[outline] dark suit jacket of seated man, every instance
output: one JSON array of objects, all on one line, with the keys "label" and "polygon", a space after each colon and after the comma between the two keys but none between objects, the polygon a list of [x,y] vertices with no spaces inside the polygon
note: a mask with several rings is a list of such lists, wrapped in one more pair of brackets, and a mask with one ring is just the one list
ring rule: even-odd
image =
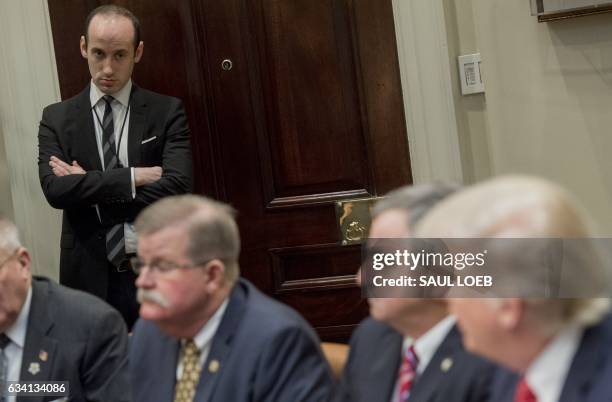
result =
[{"label": "dark suit jacket of seated man", "polygon": [[192,175],[190,132],[184,108],[180,99],[158,94],[139,87],[131,82],[132,69],[142,56],[143,48],[136,17],[127,10],[113,5],[105,5],[93,10],[88,21],[87,34],[81,38],[81,54],[88,62],[92,80],[79,95],[44,108],[39,130],[39,174],[43,192],[51,207],[64,210],[61,237],[60,280],[62,284],[94,294],[107,301],[121,312],[130,328],[137,317],[138,306],[135,301],[134,275],[127,266],[126,254],[135,253],[135,236],[131,225],[141,209],[162,197],[191,191]]},{"label": "dark suit jacket of seated man", "polygon": [[275,402],[328,401],[333,390],[332,374],[320,348],[320,342],[313,330],[295,311],[263,294],[248,281],[239,277],[238,259],[240,247],[238,228],[230,206],[200,196],[184,195],[165,198],[146,208],[137,218],[136,227],[138,234],[138,260],[132,263],[138,274],[137,283],[141,317],[135,326],[130,345],[129,361],[134,402],[168,401]]},{"label": "dark suit jacket of seated man", "polygon": [[[294,311],[262,294],[248,281],[241,279],[234,286],[227,307],[212,341],[209,354],[203,366],[194,401],[272,402],[327,401],[333,389],[330,370],[321,353],[317,336],[307,323]],[[181,341],[166,335],[151,321],[138,320],[130,344],[130,359],[134,402],[173,401],[177,376],[176,369],[180,355]]]},{"label": "dark suit jacket of seated man", "polygon": [[[489,401],[491,377],[496,367],[489,362],[465,351],[462,344],[462,337],[451,317],[448,317],[430,331],[427,348],[431,349],[433,340],[433,350],[429,350],[429,361],[425,366],[420,368],[410,392],[408,402],[442,402]],[[384,323],[368,317],[358,327],[351,338],[349,358],[336,393],[335,402],[392,402],[397,400],[398,377],[405,345],[403,336],[393,328]],[[421,339],[421,343],[429,335],[425,334]],[[419,340],[415,348],[419,353]]]},{"label": "dark suit jacket of seated man", "polygon": [[[23,382],[69,381],[69,401],[74,402],[129,402],[129,389],[127,355],[127,331],[121,316],[104,302],[88,294],[61,286],[46,278],[32,276],[30,272],[30,256],[26,249],[19,245],[16,227],[0,217],[0,337],[7,341],[0,359],[6,359],[8,370],[7,380]],[[29,396],[16,398],[18,402],[39,402],[52,400],[58,397]]]}]

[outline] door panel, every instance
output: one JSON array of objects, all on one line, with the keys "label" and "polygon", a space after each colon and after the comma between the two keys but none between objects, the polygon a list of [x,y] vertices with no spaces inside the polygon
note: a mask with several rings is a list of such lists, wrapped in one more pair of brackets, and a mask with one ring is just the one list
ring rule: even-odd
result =
[{"label": "door panel", "polygon": [[[353,279],[360,262],[360,246],[340,246],[334,206],[337,200],[378,196],[411,180],[396,49],[391,0],[217,0],[168,2],[164,0],[134,0],[117,2],[131,9],[141,20],[146,53],[134,72],[134,80],[143,87],[184,99],[193,135],[195,191],[231,203],[237,210],[243,244],[241,264],[242,275],[254,282],[260,289],[299,310],[325,340],[346,340],[355,324],[368,312]],[[90,1],[68,6],[64,0],[48,0],[63,98],[79,92],[88,80],[87,66],[78,53],[78,38],[87,12],[102,2]],[[232,69],[222,69],[222,61],[231,59]]]}]

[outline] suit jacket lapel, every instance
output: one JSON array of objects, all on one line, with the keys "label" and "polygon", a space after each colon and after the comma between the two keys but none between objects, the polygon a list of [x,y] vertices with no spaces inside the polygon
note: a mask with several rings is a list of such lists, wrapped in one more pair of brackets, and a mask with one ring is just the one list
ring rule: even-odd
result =
[{"label": "suit jacket lapel", "polygon": [[361,400],[382,400],[387,401],[391,400],[398,377],[402,354],[403,336],[395,331],[389,331],[382,338],[376,340],[376,344],[381,347],[376,352],[375,359],[372,360],[370,380],[366,389],[362,389],[363,392],[369,394]]},{"label": "suit jacket lapel", "polygon": [[[53,326],[54,320],[54,311],[51,305],[47,303],[50,291],[48,283],[44,282],[39,282],[33,278],[32,285],[32,297],[27,330],[22,359],[20,374],[20,381],[46,381],[50,379],[52,369],[56,353],[57,341],[47,336]],[[29,402],[38,402],[43,400],[43,397],[29,397],[25,399]],[[18,401],[23,400],[18,397]]]},{"label": "suit jacket lapel", "polygon": [[159,372],[154,379],[155,397],[162,401],[173,401],[176,382],[176,372],[180,350],[180,341],[170,337],[163,335],[164,338],[161,347],[159,355],[159,362],[156,364],[158,368]]},{"label": "suit jacket lapel", "polygon": [[[78,96],[75,103],[75,109],[74,113],[75,119],[75,126],[72,131],[75,136],[74,145],[76,148],[74,154],[82,155],[85,159],[84,161],[79,161],[86,170],[102,170],[102,166],[99,155],[95,132],[94,123],[91,107],[90,92],[89,84]],[[69,164],[73,161],[64,161]]]},{"label": "suit jacket lapel", "polygon": [[203,366],[200,380],[197,387],[195,400],[204,402],[213,400],[214,390],[219,378],[223,373],[227,357],[231,349],[231,341],[239,326],[242,320],[248,300],[248,288],[240,280],[234,287],[231,293],[228,305],[218,329],[213,338],[211,348],[206,361]]},{"label": "suit jacket lapel", "polygon": [[493,377],[491,391],[492,389],[491,401],[500,402],[513,402],[519,379],[519,375],[514,372],[504,368],[497,368]]},{"label": "suit jacket lapel", "polygon": [[142,91],[134,83],[133,85],[130,100],[130,116],[128,136],[128,158],[129,166],[139,166],[141,162],[141,143],[145,125],[146,109],[147,105]]},{"label": "suit jacket lapel", "polygon": [[571,365],[560,397],[559,402],[568,402],[585,400],[593,383],[597,380],[597,376],[602,372],[607,356],[607,349],[601,346],[609,345],[611,337],[607,327],[609,326],[609,318],[600,324],[587,329],[584,333],[581,342]]},{"label": "suit jacket lapel", "polygon": [[461,341],[461,336],[456,326],[453,326],[438,348],[421,376],[416,379],[414,387],[411,393],[411,399],[422,401],[427,401],[432,400],[436,393],[441,388],[441,384],[445,384],[448,376],[453,370],[460,370],[461,368],[456,366],[454,359],[456,358],[456,352],[462,350]]}]

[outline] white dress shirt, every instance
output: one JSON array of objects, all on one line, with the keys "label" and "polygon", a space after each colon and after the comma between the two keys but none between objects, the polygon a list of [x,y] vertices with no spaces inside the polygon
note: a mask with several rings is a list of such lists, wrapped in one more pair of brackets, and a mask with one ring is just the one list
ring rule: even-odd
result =
[{"label": "white dress shirt", "polygon": [[[228,304],[229,299],[226,299],[217,310],[214,314],[195,336],[193,340],[200,352],[200,367],[204,364],[209,353],[213,338],[219,326]],[[180,380],[183,369],[183,358],[182,354],[179,358],[179,362],[176,373],[177,381]]]},{"label": "white dress shirt", "polygon": [[[416,372],[417,377],[423,373],[436,352],[456,322],[456,317],[449,315],[440,321],[418,339],[414,340],[409,337],[404,338],[401,352],[403,361],[404,352],[413,345],[418,361]],[[392,397],[391,402],[397,402],[399,397],[399,378],[397,378]]]},{"label": "white dress shirt", "polygon": [[[4,350],[4,353],[8,360],[8,370],[7,381],[19,381],[26,335],[27,331],[27,324],[31,306],[32,290],[30,287],[25,301],[16,321],[5,333],[11,341]],[[9,396],[6,402],[16,402],[16,397],[14,396]]]},{"label": "white dress shirt", "polygon": [[532,363],[525,373],[525,380],[536,397],[538,402],[558,402],[572,362],[581,340],[584,328],[578,325],[572,325],[559,332]]},{"label": "white dress shirt", "polygon": [[[128,150],[128,141],[130,117],[130,111],[129,104],[132,87],[132,82],[130,79],[123,88],[111,96],[115,99],[111,104],[113,115],[113,122],[115,139],[115,143],[119,150],[118,159],[122,166],[129,167]],[[103,139],[103,129],[101,125],[106,107],[106,102],[102,99],[106,94],[99,90],[93,82],[91,82],[90,89],[90,100],[92,108],[92,114],[94,121],[96,140],[101,164],[104,168]],[[137,248],[137,239],[133,225],[129,223],[124,223],[125,249],[126,253],[135,253]],[[131,181],[132,197],[135,198],[136,192],[135,187],[134,168],[131,168]],[[73,161],[64,161],[69,164]]]}]

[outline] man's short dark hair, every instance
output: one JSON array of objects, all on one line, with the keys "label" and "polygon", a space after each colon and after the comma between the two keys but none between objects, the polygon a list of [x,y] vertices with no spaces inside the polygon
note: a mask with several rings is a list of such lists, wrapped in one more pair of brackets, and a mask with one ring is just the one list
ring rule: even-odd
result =
[{"label": "man's short dark hair", "polygon": [[140,30],[140,23],[138,19],[132,12],[127,9],[113,4],[106,5],[100,6],[96,8],[90,12],[86,19],[85,26],[85,31],[84,35],[86,45],[88,42],[88,32],[91,21],[96,15],[103,15],[107,16],[116,15],[125,17],[131,20],[134,30],[134,47],[137,48],[139,44],[141,39]]}]

